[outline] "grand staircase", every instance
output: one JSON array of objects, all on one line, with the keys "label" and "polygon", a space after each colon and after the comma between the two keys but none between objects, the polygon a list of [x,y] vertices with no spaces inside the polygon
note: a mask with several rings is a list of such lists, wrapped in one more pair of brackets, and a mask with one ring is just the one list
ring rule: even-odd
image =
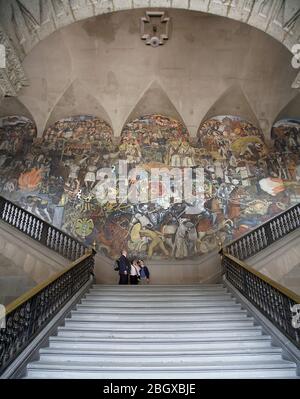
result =
[{"label": "grand staircase", "polygon": [[94,285],[71,313],[70,317],[65,320],[64,326],[58,327],[57,335],[50,337],[48,347],[40,348],[38,360],[27,365],[27,378],[117,378],[124,379],[141,378],[145,379],[156,378],[296,378],[296,363],[282,359],[282,348],[272,345],[270,336],[264,334],[262,329],[222,284],[213,285],[167,286],[116,286]]}]

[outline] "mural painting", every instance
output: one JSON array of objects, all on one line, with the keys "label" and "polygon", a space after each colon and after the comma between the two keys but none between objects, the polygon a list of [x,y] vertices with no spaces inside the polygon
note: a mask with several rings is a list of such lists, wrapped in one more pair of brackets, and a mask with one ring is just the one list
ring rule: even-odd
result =
[{"label": "mural painting", "polygon": [[214,202],[216,211],[214,218],[222,223],[229,220],[231,225],[230,232],[225,238],[225,242],[231,239],[235,239],[284,210],[293,204],[299,202],[300,187],[296,178],[296,169],[300,162],[299,151],[290,148],[284,153],[274,145],[267,147],[262,134],[255,126],[237,117],[229,116],[218,116],[203,123],[198,132],[198,146],[205,154],[202,160],[205,166],[210,201]]},{"label": "mural painting", "polygon": [[[273,148],[268,147],[260,130],[247,121],[235,116],[218,116],[204,122],[200,127],[196,139],[192,139],[183,123],[177,120],[157,114],[143,116],[125,124],[119,139],[114,138],[112,130],[108,123],[93,116],[75,116],[58,121],[45,130],[43,137],[38,138],[33,123],[24,117],[9,117],[0,119],[0,193],[31,212],[89,245],[94,244],[99,251],[112,258],[118,256],[120,248],[126,248],[132,256],[180,259],[202,255],[216,248],[219,243],[229,242],[255,227],[300,200],[300,120],[284,120],[275,124],[272,131]],[[138,166],[148,173],[154,168],[163,168],[168,171],[174,168],[201,168],[204,172],[204,197],[202,201],[171,201],[164,194],[166,189],[163,182],[147,183],[155,201],[138,203],[102,200],[104,190],[116,195],[120,186],[120,177],[116,186],[104,186],[101,177],[101,167],[119,175],[119,160],[126,162],[128,172]],[[129,178],[128,188],[137,182]],[[172,192],[176,193],[176,184],[172,182]]]},{"label": "mural painting", "polygon": [[280,161],[286,166],[281,168],[277,168],[277,173],[279,177],[285,180],[300,181],[300,164],[299,160],[300,156],[300,119],[285,119],[277,122],[274,125],[271,133],[271,137],[274,143],[274,152],[276,153],[276,157],[278,164]]}]

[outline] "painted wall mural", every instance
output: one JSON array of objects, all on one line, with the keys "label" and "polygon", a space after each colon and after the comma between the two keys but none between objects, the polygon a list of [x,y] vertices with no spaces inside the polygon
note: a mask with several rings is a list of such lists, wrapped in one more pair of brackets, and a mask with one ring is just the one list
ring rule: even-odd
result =
[{"label": "painted wall mural", "polygon": [[[0,190],[2,195],[89,245],[96,244],[99,251],[112,258],[118,256],[120,249],[125,248],[134,256],[153,258],[184,258],[202,255],[216,248],[219,242],[229,242],[300,200],[300,120],[285,120],[277,122],[272,129],[272,146],[267,146],[261,131],[247,121],[235,116],[217,116],[206,121],[200,126],[197,137],[192,139],[182,122],[162,115],[146,115],[129,122],[124,126],[120,138],[115,138],[109,124],[95,116],[83,115],[60,120],[45,130],[43,137],[38,138],[34,124],[26,118],[17,116],[2,118],[0,122]],[[149,182],[149,192],[157,194],[155,201],[137,203],[117,201],[113,202],[104,201],[102,194],[106,190],[116,194],[120,185],[105,187],[100,177],[102,167],[118,175],[119,160],[125,161],[129,172],[138,165],[148,172],[153,168],[201,168],[204,172],[204,197],[202,202],[169,202],[163,194],[165,189],[163,181],[156,184]],[[128,187],[137,183],[129,179]],[[172,191],[177,190],[173,182]]]}]

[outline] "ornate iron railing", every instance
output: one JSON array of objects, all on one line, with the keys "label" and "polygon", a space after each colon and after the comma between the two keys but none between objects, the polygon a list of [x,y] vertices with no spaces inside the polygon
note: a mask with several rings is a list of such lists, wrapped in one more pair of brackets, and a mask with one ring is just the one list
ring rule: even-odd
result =
[{"label": "ornate iron railing", "polygon": [[8,366],[27,346],[50,321],[85,283],[87,283],[93,273],[95,251],[91,251],[74,262],[66,269],[47,281],[35,287],[17,299],[6,307],[5,328],[0,328],[0,375]]},{"label": "ornate iron railing", "polygon": [[226,279],[250,301],[254,305],[280,330],[300,349],[300,328],[294,328],[292,324],[293,316],[292,307],[296,304],[300,304],[300,296],[291,291],[269,278],[254,270],[243,262],[231,255],[223,253],[222,262],[225,272]]},{"label": "ornate iron railing", "polygon": [[239,238],[226,246],[226,252],[241,260],[249,258],[291,232],[300,227],[300,204],[297,204],[280,214]]},{"label": "ornate iron railing", "polygon": [[53,226],[36,216],[8,200],[0,196],[0,219],[1,219],[38,242],[55,251],[69,260],[73,261],[83,255],[88,247],[66,233]]}]

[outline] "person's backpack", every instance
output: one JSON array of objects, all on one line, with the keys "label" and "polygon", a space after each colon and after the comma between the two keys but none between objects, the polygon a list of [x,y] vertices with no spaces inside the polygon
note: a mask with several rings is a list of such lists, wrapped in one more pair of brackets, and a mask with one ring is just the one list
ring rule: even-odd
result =
[{"label": "person's backpack", "polygon": [[120,265],[119,260],[115,260],[114,265],[115,266],[113,266],[115,271],[119,271],[120,269]]}]

